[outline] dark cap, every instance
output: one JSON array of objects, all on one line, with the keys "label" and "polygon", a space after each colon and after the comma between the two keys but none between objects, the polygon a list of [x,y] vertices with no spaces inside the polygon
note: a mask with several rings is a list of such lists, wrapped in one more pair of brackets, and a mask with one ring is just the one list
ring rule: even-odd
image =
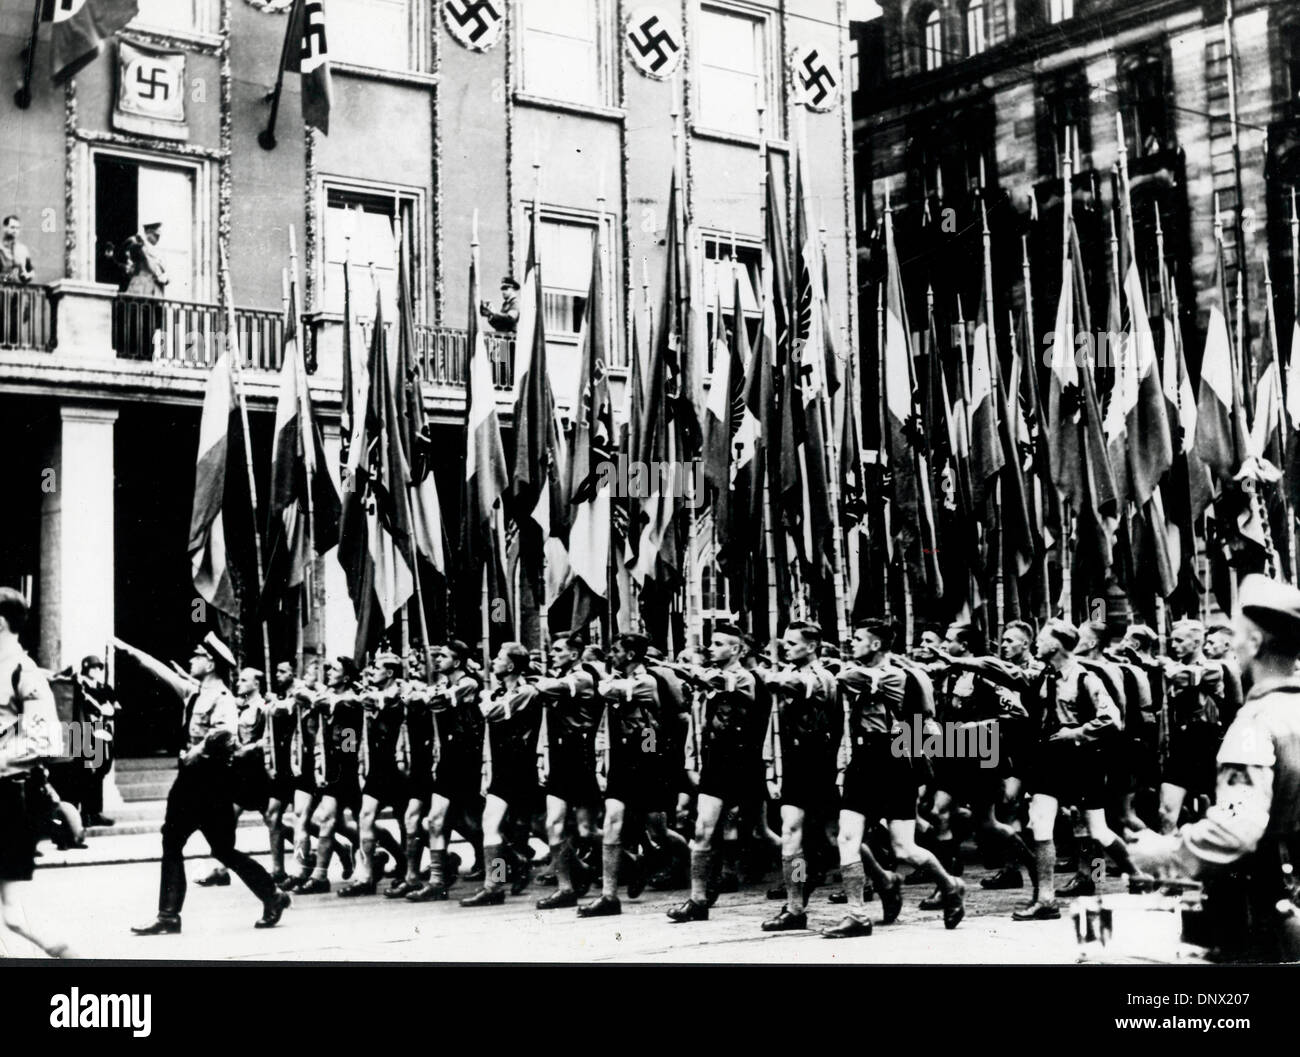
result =
[{"label": "dark cap", "polygon": [[1241,613],[1269,632],[1295,635],[1300,632],[1300,591],[1294,587],[1259,574],[1250,574],[1242,580],[1239,595],[1239,604]]},{"label": "dark cap", "polygon": [[515,280],[513,276],[507,275],[502,277],[500,285],[503,287],[508,287],[516,290],[520,290],[520,284]]},{"label": "dark cap", "polygon": [[105,668],[104,659],[97,655],[88,655],[81,660],[80,669],[83,675],[96,668],[101,669]]}]

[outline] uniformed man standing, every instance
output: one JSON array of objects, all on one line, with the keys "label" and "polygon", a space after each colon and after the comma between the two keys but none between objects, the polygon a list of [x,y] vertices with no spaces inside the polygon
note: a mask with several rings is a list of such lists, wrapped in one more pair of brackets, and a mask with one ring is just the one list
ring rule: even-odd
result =
[{"label": "uniformed man standing", "polygon": [[693,681],[704,693],[703,730],[700,734],[700,764],[694,840],[691,846],[689,900],[668,912],[669,920],[679,923],[709,919],[709,892],[715,833],[726,809],[743,805],[748,801],[751,756],[758,755],[750,741],[756,698],[756,677],[740,663],[745,650],[742,630],[734,625],[717,623],[713,628],[710,653],[713,669],[695,669]]},{"label": "uniformed man standing", "polygon": [[494,311],[489,302],[484,301],[480,305],[480,313],[498,333],[512,334],[516,331],[519,319],[518,299],[519,283],[511,276],[504,276],[501,281],[502,304],[499,310]]},{"label": "uniformed man standing", "polygon": [[291,898],[278,890],[267,871],[235,847],[236,821],[235,801],[236,786],[231,765],[237,741],[238,708],[221,675],[234,667],[234,656],[217,636],[211,632],[196,647],[190,661],[190,677],[198,683],[184,709],[189,748],[181,757],[181,766],[168,797],[162,833],[163,847],[158,917],[152,924],[131,929],[137,935],[175,934],[181,932],[181,914],[186,892],[183,848],[196,830],[203,833],[215,857],[236,874],[263,903],[263,914],[254,927],[267,928],[277,925]]},{"label": "uniformed man standing", "polygon": [[29,803],[35,771],[42,759],[60,753],[59,723],[53,695],[44,676],[17,640],[26,623],[29,611],[25,598],[12,588],[0,588],[0,908],[5,926],[54,957],[68,957],[68,945],[43,928],[38,931],[28,921],[20,899],[21,885],[32,880],[37,837],[33,805]]},{"label": "uniformed man standing", "polygon": [[1242,957],[1300,962],[1300,891],[1287,867],[1300,862],[1300,679],[1296,675],[1300,656],[1300,590],[1251,574],[1242,581],[1232,644],[1249,691],[1219,750],[1216,798],[1204,817],[1173,835],[1140,834],[1131,855],[1140,868],[1163,876],[1182,875],[1205,879],[1207,908],[1223,920],[1225,903],[1243,909],[1242,927],[1222,930],[1224,938],[1240,946],[1228,953]]}]

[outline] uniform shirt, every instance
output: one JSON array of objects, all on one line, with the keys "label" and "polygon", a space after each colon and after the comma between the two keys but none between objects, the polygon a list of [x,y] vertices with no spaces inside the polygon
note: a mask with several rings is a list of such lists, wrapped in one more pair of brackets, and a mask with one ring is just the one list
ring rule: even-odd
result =
[{"label": "uniform shirt", "polygon": [[1225,684],[1223,667],[1218,663],[1198,657],[1190,662],[1165,661],[1165,685],[1170,724],[1175,727],[1183,727],[1195,724],[1219,724],[1224,710]]},{"label": "uniform shirt", "polygon": [[405,711],[400,684],[391,683],[382,689],[372,689],[361,696],[363,710],[361,730],[362,734],[359,752],[366,756],[368,765],[367,773],[373,772],[377,767],[388,768],[396,765],[396,751],[398,738],[405,716]]},{"label": "uniform shirt", "polygon": [[814,748],[829,744],[830,738],[841,723],[838,706],[838,687],[833,676],[817,660],[801,667],[790,666],[769,678],[768,685],[779,709],[783,744],[803,748]]},{"label": "uniform shirt", "polygon": [[961,722],[992,718],[996,713],[998,688],[973,671],[952,668],[945,671],[939,682],[939,717],[947,721]]},{"label": "uniform shirt", "polygon": [[757,703],[757,683],[754,675],[738,662],[733,662],[723,669],[699,670],[698,677],[703,700],[706,737],[713,743],[724,743],[738,747],[747,743],[749,733],[753,728],[754,711]]},{"label": "uniform shirt", "polygon": [[1265,836],[1290,840],[1300,833],[1300,680],[1294,678],[1253,688],[1225,737],[1218,754],[1219,771],[1215,802],[1204,818],[1188,826],[1175,836],[1151,839],[1152,854],[1164,852],[1164,866],[1178,867],[1193,878],[1211,868],[1226,866],[1253,852]]},{"label": "uniform shirt", "polygon": [[477,752],[481,748],[483,719],[479,706],[482,689],[481,683],[462,670],[459,674],[452,672],[450,681],[446,675],[440,675],[436,684],[431,688],[429,696],[430,705],[437,718],[438,730],[441,747],[444,752],[455,750],[458,746]]},{"label": "uniform shirt", "polygon": [[29,249],[20,242],[10,243],[0,239],[0,284],[29,284],[33,277],[33,265]]},{"label": "uniform shirt", "polygon": [[239,723],[239,712],[236,700],[224,684],[217,680],[205,681],[191,696],[187,708],[187,734],[189,747],[194,748],[202,744],[210,734],[223,730],[229,733],[232,737],[237,735]]},{"label": "uniform shirt", "polygon": [[269,706],[259,693],[255,693],[249,697],[241,699],[238,704],[237,738],[239,746],[246,746],[261,741],[264,737]]},{"label": "uniform shirt", "polygon": [[1095,674],[1088,672],[1072,657],[1060,671],[1049,665],[1028,668],[990,657],[953,659],[953,666],[978,672],[996,684],[1017,692],[1024,703],[1033,702],[1030,718],[1038,722],[1042,736],[1049,736],[1062,729],[1078,729],[1082,742],[1094,742],[1119,727],[1121,718],[1117,706]]},{"label": "uniform shirt", "polygon": [[533,685],[540,700],[547,710],[549,731],[559,734],[583,734],[593,731],[599,722],[602,704],[596,692],[596,683],[591,673],[579,664],[575,665],[558,677],[546,677],[535,680]]},{"label": "uniform shirt", "polygon": [[1078,657],[1079,663],[1086,669],[1097,675],[1101,680],[1105,689],[1115,703],[1119,713],[1118,727],[1124,729],[1127,704],[1124,673],[1118,664],[1104,657]]},{"label": "uniform shirt", "polygon": [[602,687],[603,695],[611,713],[611,733],[617,731],[619,738],[625,743],[643,736],[645,731],[659,729],[661,703],[658,686],[655,679],[643,665],[635,665],[627,675],[606,681]]},{"label": "uniform shirt", "polygon": [[868,667],[853,663],[842,668],[836,677],[847,713],[848,729],[851,735],[888,734],[902,727],[902,713],[907,687],[907,674],[903,669],[893,666]]},{"label": "uniform shirt", "polygon": [[[59,755],[62,751],[58,715],[52,692],[46,679],[33,661],[14,640],[0,651],[0,779],[28,773],[41,759]],[[16,696],[14,690],[15,669],[20,669]]]},{"label": "uniform shirt", "polygon": [[295,709],[292,701],[271,696],[267,701],[266,718],[264,729],[264,762],[268,775],[273,779],[287,779],[291,773],[291,749],[295,731]]}]

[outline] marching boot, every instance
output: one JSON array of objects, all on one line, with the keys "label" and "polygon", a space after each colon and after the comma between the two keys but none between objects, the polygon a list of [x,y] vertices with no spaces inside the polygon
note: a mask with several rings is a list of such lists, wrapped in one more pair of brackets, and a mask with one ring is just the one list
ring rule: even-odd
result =
[{"label": "marching boot", "polygon": [[181,930],[181,920],[179,916],[171,917],[160,916],[153,922],[144,926],[132,926],[130,931],[136,936],[147,936],[171,934],[179,934]]},{"label": "marching boot", "polygon": [[602,896],[594,902],[578,908],[578,916],[582,918],[621,915],[621,903],[617,896],[620,863],[622,856],[621,844],[602,844],[603,871],[602,876]]}]

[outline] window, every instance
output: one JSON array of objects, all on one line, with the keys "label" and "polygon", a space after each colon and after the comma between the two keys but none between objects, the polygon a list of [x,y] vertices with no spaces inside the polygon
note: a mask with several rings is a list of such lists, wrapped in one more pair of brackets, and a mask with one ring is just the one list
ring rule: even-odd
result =
[{"label": "window", "polygon": [[984,0],[970,0],[966,12],[967,55],[972,56],[980,54],[987,49],[985,14],[985,5]]},{"label": "window", "polygon": [[942,16],[938,9],[931,9],[924,22],[923,29],[924,38],[923,53],[923,68],[928,71],[940,68],[944,60],[943,43]]},{"label": "window", "polygon": [[523,26],[521,54],[523,90],[528,93],[568,102],[604,104],[608,102],[607,79],[604,73],[607,58],[603,53],[602,27],[609,21],[602,17],[602,0],[521,0],[518,8]]},{"label": "window", "polygon": [[731,330],[735,301],[736,279],[739,279],[742,312],[745,320],[747,338],[752,350],[757,340],[761,311],[757,292],[760,283],[761,249],[756,245],[736,243],[734,256],[730,238],[704,236],[703,242],[704,262],[704,292],[710,341],[708,371],[714,370],[712,339],[715,324],[713,316],[716,307],[720,306],[723,314],[723,323],[729,341],[734,340]]},{"label": "window", "polygon": [[339,62],[378,69],[402,71],[420,70],[423,63],[422,43],[427,36],[423,28],[424,5],[416,0],[330,0],[326,8],[328,43],[331,57]]},{"label": "window", "polygon": [[1061,23],[1074,17],[1074,0],[1048,0],[1048,14],[1049,22],[1053,24]]},{"label": "window", "polygon": [[[413,273],[409,278],[409,287],[416,302],[414,312],[417,322],[421,319],[421,284],[416,281],[419,259],[418,217],[417,202],[413,195],[385,193],[334,186],[325,188],[326,206],[324,224],[324,310],[342,314],[344,307],[344,263],[350,253],[352,309],[357,318],[374,318],[374,284],[380,289],[385,314],[395,319],[397,284],[397,264],[394,220],[400,213],[407,258]],[[375,280],[372,286],[370,268],[373,263]]]},{"label": "window", "polygon": [[138,13],[130,27],[181,33],[216,32],[213,15],[216,4],[209,0],[138,0]]},{"label": "window", "polygon": [[1120,63],[1123,112],[1127,149],[1130,157],[1144,157],[1158,153],[1170,145],[1170,133],[1165,94],[1165,66],[1163,54],[1158,51],[1145,51],[1122,58]]},{"label": "window", "polygon": [[94,203],[96,247],[95,280],[125,288],[130,278],[128,240],[142,233],[145,225],[161,224],[159,240],[152,252],[161,256],[168,279],[163,296],[170,300],[194,301],[199,217],[196,207],[196,169],[187,167],[150,164],[131,158],[104,153],[94,156]]},{"label": "window", "polygon": [[1283,41],[1283,53],[1286,69],[1289,97],[1293,113],[1300,113],[1300,22],[1282,27]]},{"label": "window", "polygon": [[[543,320],[546,331],[549,372],[556,400],[567,407],[573,400],[578,379],[580,339],[590,286],[593,244],[598,222],[595,217],[548,214],[544,206],[538,231],[543,285]],[[614,346],[614,363],[619,365],[623,363],[618,335],[623,331],[615,281],[618,253],[613,218],[605,217],[607,323],[607,331]]]},{"label": "window", "polygon": [[857,93],[861,87],[861,72],[860,68],[861,60],[859,39],[855,36],[850,39],[848,59],[849,65],[851,93]]},{"label": "window", "polygon": [[770,67],[767,19],[762,16],[706,7],[701,9],[697,39],[699,48],[699,124],[705,128],[749,136],[759,136],[758,106],[764,107],[765,133],[770,134],[773,127],[772,113],[775,108],[768,79]]},{"label": "window", "polygon": [[1086,79],[1081,72],[1076,70],[1049,80],[1039,86],[1043,104],[1043,118],[1040,128],[1040,173],[1061,178],[1063,174],[1062,157],[1068,143],[1072,145],[1074,172],[1079,172],[1091,147],[1088,103],[1089,91]]}]

